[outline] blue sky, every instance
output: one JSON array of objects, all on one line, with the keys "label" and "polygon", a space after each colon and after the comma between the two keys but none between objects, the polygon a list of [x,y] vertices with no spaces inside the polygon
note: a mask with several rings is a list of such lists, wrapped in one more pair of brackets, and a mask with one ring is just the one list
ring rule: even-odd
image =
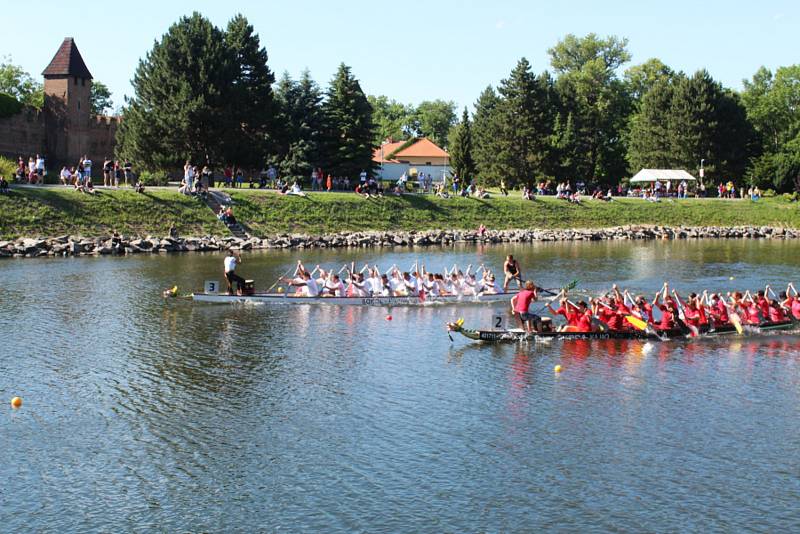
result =
[{"label": "blue sky", "polygon": [[725,85],[739,89],[743,78],[750,77],[761,64],[773,68],[799,62],[797,37],[800,33],[800,2],[783,0],[754,2],[683,0],[653,2],[591,1],[428,1],[406,0],[390,2],[300,0],[227,2],[199,0],[191,2],[158,0],[68,2],[31,0],[23,2],[3,2],[4,28],[0,35],[0,56],[7,56],[38,77],[65,36],[73,36],[93,76],[110,86],[115,103],[120,103],[122,94],[133,94],[129,81],[138,62],[176,19],[197,9],[220,27],[239,11],[254,25],[270,55],[269,64],[277,76],[286,70],[294,77],[307,67],[320,83],[325,86],[341,61],[351,66],[367,94],[383,94],[404,102],[416,103],[428,99],[443,98],[471,105],[485,85],[498,83],[522,56],[528,57],[537,72],[549,68],[547,49],[568,33],[583,35],[590,32],[628,37],[634,65],[656,56],[675,69],[690,72],[705,67]]}]

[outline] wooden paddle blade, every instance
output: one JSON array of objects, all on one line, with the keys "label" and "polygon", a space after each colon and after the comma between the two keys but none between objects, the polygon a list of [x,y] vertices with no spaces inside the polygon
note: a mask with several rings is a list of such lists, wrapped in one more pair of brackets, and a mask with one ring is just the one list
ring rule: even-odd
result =
[{"label": "wooden paddle blade", "polygon": [[624,317],[631,325],[638,329],[643,331],[646,330],[648,323],[645,321],[632,315],[628,315]]}]

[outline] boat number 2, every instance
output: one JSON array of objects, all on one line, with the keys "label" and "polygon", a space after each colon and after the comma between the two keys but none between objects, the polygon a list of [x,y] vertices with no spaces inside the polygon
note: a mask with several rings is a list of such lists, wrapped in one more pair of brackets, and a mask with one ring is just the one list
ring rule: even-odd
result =
[{"label": "boat number 2", "polygon": [[503,316],[495,316],[494,319],[494,328],[498,329],[502,329]]}]

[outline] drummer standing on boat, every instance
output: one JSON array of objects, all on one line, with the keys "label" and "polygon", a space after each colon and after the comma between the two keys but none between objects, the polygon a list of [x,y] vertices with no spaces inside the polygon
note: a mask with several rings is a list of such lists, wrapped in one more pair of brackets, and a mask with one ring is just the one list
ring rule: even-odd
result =
[{"label": "drummer standing on boat", "polygon": [[232,249],[229,249],[228,255],[224,258],[224,268],[228,289],[228,294],[233,295],[233,284],[235,281],[237,288],[236,294],[241,296],[245,280],[236,274],[235,271],[238,265],[242,263],[241,256]]},{"label": "drummer standing on boat", "polygon": [[516,280],[517,286],[521,288],[523,284],[523,281],[521,277],[521,271],[519,263],[512,255],[508,255],[503,267],[505,275],[505,280],[503,286],[504,291],[508,291],[508,286],[511,280]]}]

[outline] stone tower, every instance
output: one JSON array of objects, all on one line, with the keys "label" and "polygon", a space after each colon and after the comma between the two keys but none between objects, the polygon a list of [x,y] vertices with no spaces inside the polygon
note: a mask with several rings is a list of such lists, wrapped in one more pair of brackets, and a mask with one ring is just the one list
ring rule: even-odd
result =
[{"label": "stone tower", "polygon": [[90,97],[92,76],[82,58],[73,38],[67,37],[63,42],[50,63],[43,72],[45,97],[44,106],[46,133],[46,154],[51,163],[57,162],[75,164],[89,149],[89,131],[91,127],[91,112]]}]

